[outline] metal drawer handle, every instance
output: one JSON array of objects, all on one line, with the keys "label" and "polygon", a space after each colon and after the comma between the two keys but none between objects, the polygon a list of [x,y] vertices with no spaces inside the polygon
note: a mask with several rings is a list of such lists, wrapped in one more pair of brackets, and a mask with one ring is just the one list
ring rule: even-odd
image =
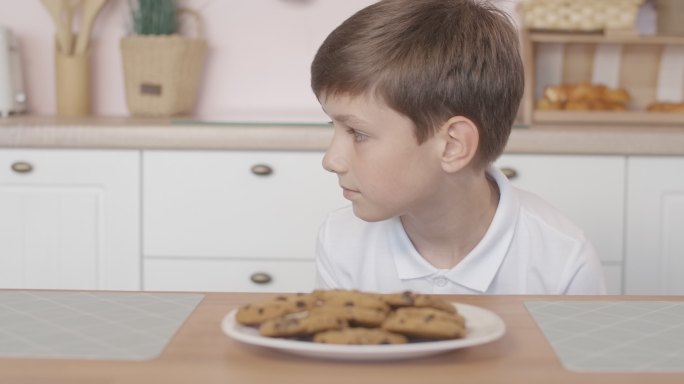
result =
[{"label": "metal drawer handle", "polygon": [[252,274],[250,278],[252,282],[256,283],[257,284],[267,284],[271,282],[272,278],[270,274],[261,272],[257,272],[253,274]]},{"label": "metal drawer handle", "polygon": [[265,164],[257,164],[251,167],[251,172],[256,175],[261,176],[267,176],[272,174],[274,169],[270,166]]},{"label": "metal drawer handle", "polygon": [[501,171],[509,180],[517,178],[518,174],[518,173],[514,168],[504,167],[499,169],[501,170]]},{"label": "metal drawer handle", "polygon": [[17,173],[28,173],[32,172],[33,168],[32,164],[23,161],[19,161],[12,164],[11,167],[12,170]]}]

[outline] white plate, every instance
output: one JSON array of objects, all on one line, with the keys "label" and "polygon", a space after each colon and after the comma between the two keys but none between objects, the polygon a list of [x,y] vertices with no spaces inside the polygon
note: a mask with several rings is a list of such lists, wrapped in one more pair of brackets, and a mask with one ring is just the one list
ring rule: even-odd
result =
[{"label": "white plate", "polygon": [[393,345],[345,345],[323,344],[305,341],[265,337],[260,335],[256,328],[240,325],[235,319],[236,309],[226,315],[222,322],[222,329],[225,334],[238,341],[247,344],[275,349],[294,354],[318,358],[365,361],[403,359],[425,356],[486,343],[497,339],[505,333],[505,324],[499,316],[488,310],[467,304],[453,303],[458,311],[466,320],[466,337],[459,339],[429,342],[421,342]]}]

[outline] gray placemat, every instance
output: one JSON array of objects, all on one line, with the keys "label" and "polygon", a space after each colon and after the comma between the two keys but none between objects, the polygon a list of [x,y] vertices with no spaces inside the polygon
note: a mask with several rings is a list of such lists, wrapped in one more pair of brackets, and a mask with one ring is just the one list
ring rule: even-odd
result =
[{"label": "gray placemat", "polygon": [[684,372],[684,302],[678,301],[531,301],[524,304],[539,326],[565,368],[576,371],[636,372]]},{"label": "gray placemat", "polygon": [[159,355],[188,316],[203,298],[202,294],[123,292],[24,291],[0,291],[0,357],[136,360],[150,359]]}]

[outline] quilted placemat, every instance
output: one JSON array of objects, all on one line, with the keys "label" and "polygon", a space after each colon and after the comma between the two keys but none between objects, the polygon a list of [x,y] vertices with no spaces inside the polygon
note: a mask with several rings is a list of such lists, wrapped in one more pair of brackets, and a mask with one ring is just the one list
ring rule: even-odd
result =
[{"label": "quilted placemat", "polygon": [[140,292],[85,292],[63,291],[0,291],[0,357],[136,360],[150,359],[159,355],[185,320],[203,298],[202,294],[152,293]]},{"label": "quilted placemat", "polygon": [[530,301],[525,303],[527,309],[541,329],[564,367],[574,371],[635,372],[684,372],[684,302],[678,301]]}]

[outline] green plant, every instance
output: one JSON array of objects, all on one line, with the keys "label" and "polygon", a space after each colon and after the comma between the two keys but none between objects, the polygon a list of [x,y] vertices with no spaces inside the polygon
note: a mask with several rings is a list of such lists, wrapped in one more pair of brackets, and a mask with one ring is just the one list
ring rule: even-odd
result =
[{"label": "green plant", "polygon": [[140,35],[166,35],[175,34],[178,28],[177,11],[177,5],[176,0],[129,0],[134,33]]}]

